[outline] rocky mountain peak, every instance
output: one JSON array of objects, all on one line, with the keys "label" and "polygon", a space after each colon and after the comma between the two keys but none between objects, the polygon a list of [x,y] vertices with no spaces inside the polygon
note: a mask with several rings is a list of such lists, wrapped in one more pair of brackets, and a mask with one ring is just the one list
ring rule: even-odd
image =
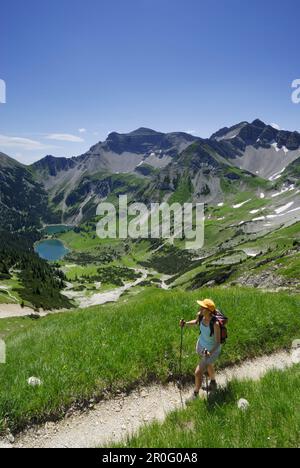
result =
[{"label": "rocky mountain peak", "polygon": [[263,129],[268,125],[266,124],[262,121],[260,119],[256,119],[250,124],[253,126]]}]

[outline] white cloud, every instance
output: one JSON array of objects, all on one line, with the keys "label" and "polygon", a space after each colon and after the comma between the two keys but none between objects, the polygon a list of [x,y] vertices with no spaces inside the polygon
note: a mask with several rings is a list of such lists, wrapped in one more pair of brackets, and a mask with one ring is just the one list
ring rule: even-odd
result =
[{"label": "white cloud", "polygon": [[79,128],[78,131],[80,133],[85,133],[88,131],[84,128]]},{"label": "white cloud", "polygon": [[83,141],[85,140],[80,137],[70,134],[50,134],[45,137],[45,138],[51,140],[59,141],[72,142],[78,143],[85,142]]},{"label": "white cloud", "polygon": [[34,140],[26,138],[19,137],[15,137],[3,135],[0,135],[0,148],[16,148],[19,150],[33,151],[36,150],[46,150],[54,148],[53,146],[42,144],[41,142]]},{"label": "white cloud", "polygon": [[279,130],[280,130],[280,126],[279,125],[275,123],[272,123],[270,124],[274,129]]}]

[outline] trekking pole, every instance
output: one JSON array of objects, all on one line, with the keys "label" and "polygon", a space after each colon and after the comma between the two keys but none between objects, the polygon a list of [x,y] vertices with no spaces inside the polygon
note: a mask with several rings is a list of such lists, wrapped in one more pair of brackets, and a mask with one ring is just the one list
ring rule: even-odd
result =
[{"label": "trekking pole", "polygon": [[[180,396],[182,407],[184,406],[183,402],[182,393],[182,363],[183,345],[183,326],[181,326],[181,333],[180,350],[179,369],[179,384]],[[184,321],[184,319],[181,320]]]},{"label": "trekking pole", "polygon": [[183,328],[185,327],[181,326],[181,334],[180,351],[180,355],[179,368],[179,372],[181,378],[182,376],[182,360],[183,344]]}]

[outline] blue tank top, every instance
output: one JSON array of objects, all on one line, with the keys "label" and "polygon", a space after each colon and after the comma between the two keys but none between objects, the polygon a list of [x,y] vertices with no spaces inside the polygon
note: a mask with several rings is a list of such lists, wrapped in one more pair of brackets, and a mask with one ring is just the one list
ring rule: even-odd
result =
[{"label": "blue tank top", "polygon": [[214,335],[210,336],[211,334],[211,330],[209,324],[208,326],[204,325],[202,320],[200,327],[200,332],[201,334],[199,340],[201,348],[202,347],[210,351],[213,349],[216,344],[215,337]]}]

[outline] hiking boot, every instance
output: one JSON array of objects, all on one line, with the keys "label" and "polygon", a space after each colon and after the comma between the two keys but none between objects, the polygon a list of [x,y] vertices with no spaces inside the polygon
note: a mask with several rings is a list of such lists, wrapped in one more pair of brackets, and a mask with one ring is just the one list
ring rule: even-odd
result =
[{"label": "hiking boot", "polygon": [[209,387],[208,385],[208,390],[209,392],[213,392],[217,390],[217,384],[215,380],[212,380],[210,383]]},{"label": "hiking boot", "polygon": [[192,395],[185,400],[186,405],[187,404],[192,402],[199,398],[199,393],[194,391]]}]

